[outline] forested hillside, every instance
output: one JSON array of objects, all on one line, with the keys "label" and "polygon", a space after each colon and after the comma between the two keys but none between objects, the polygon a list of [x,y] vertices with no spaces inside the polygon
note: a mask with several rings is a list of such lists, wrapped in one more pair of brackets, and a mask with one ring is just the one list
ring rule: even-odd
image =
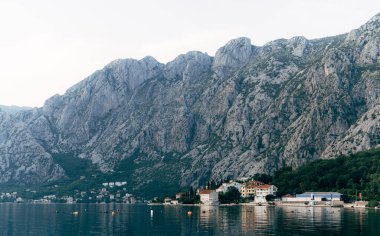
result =
[{"label": "forested hillside", "polygon": [[299,193],[307,191],[337,191],[345,194],[354,200],[360,191],[365,199],[371,199],[380,200],[380,149],[372,149],[372,150],[361,152],[348,156],[342,156],[335,159],[327,160],[317,160],[307,164],[295,170],[290,167],[286,167],[276,173],[273,179],[272,183],[278,187],[280,195],[288,193]]}]

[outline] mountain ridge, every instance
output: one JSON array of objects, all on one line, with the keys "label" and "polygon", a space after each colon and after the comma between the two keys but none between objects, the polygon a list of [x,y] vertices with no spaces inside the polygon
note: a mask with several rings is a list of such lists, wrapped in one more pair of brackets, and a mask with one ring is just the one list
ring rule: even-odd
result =
[{"label": "mountain ridge", "polygon": [[[218,50],[214,57],[201,52],[192,51],[180,55],[170,62],[163,64],[149,56],[140,60],[130,59],[115,60],[66,91],[65,95],[56,95],[46,101],[43,107],[0,118],[0,183],[17,182],[21,184],[39,184],[66,178],[65,170],[54,161],[54,156],[63,155],[89,160],[104,173],[123,172],[135,191],[155,186],[199,186],[211,179],[217,180],[252,175],[256,173],[272,173],[286,165],[295,167],[319,158],[331,158],[341,154],[363,150],[378,145],[377,131],[377,111],[379,104],[380,86],[380,45],[379,26],[380,19],[378,15],[359,28],[342,35],[309,40],[301,36],[273,41],[259,47],[252,45],[250,39],[244,37],[232,40]],[[376,118],[370,122],[364,119],[366,113]],[[368,140],[363,144],[357,144],[359,140]]]}]

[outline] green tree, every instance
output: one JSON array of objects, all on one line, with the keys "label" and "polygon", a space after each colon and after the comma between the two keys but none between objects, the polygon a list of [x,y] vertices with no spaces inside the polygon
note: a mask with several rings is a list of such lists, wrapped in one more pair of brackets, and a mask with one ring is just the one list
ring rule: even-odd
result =
[{"label": "green tree", "polygon": [[241,201],[241,194],[239,190],[236,187],[230,186],[225,193],[221,192],[219,194],[219,198],[220,202],[225,204],[230,203],[237,203]]},{"label": "green tree", "polygon": [[271,194],[270,194],[265,197],[266,199],[266,201],[269,201],[267,202],[272,201],[275,199],[275,196]]},{"label": "green tree", "polygon": [[271,183],[277,186],[279,196],[289,193],[294,194],[309,191],[336,191],[345,194],[351,199],[355,199],[357,191],[363,193],[363,200],[380,200],[380,149],[374,149],[361,152],[347,156],[342,156],[335,159],[327,160],[317,160],[306,164],[294,170],[288,167],[285,167],[274,174],[273,179]]}]

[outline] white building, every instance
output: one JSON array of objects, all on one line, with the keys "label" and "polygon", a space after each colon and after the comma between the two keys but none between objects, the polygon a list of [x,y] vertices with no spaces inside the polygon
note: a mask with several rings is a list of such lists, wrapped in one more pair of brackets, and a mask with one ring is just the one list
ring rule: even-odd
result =
[{"label": "white building", "polygon": [[227,183],[223,183],[217,190],[216,188],[216,192],[223,192],[223,193],[227,192],[228,188],[230,187],[234,187],[238,189],[240,193],[241,191],[242,184],[239,183],[234,181],[231,181]]},{"label": "white building", "polygon": [[177,200],[172,200],[171,203],[173,205],[178,205],[179,203],[179,201]]},{"label": "white building", "polygon": [[66,203],[71,204],[75,203],[74,202],[74,201],[73,197],[69,196],[65,196],[61,198],[64,200],[66,200]]},{"label": "white building", "polygon": [[290,194],[287,194],[283,196],[282,195],[281,200],[284,202],[292,202],[296,201],[296,197],[295,196]]},{"label": "white building", "polygon": [[250,179],[247,177],[240,177],[236,179],[239,181],[242,182],[246,182]]},{"label": "white building", "polygon": [[295,201],[340,201],[342,198],[342,194],[341,194],[337,192],[304,192],[306,193],[298,194],[296,196]]},{"label": "white building", "polygon": [[217,192],[214,190],[200,190],[199,193],[200,197],[200,201],[205,205],[218,205],[219,203],[218,192]]},{"label": "white building", "polygon": [[186,196],[186,193],[180,192],[181,193],[176,193],[176,199],[181,199],[181,198]]},{"label": "white building", "polygon": [[255,189],[255,197],[254,202],[258,203],[262,203],[267,202],[266,200],[266,196],[271,195],[275,196],[277,192],[277,187],[273,185],[272,185],[264,184],[266,185],[257,186]]},{"label": "white building", "polygon": [[120,187],[125,185],[128,183],[126,181],[120,182],[122,181],[117,181],[116,183],[115,181],[115,186]]},{"label": "white building", "polygon": [[20,197],[19,196],[16,200],[17,203],[19,203],[23,202],[23,199]]},{"label": "white building", "polygon": [[56,195],[52,194],[53,195],[46,195],[42,197],[45,199],[53,200],[56,199]]},{"label": "white building", "polygon": [[164,200],[164,204],[168,204],[166,205],[171,204],[172,199],[169,197],[165,197]]},{"label": "white building", "polygon": [[306,192],[301,194],[296,194],[298,195],[294,196],[288,194],[282,197],[282,202],[288,204],[293,204],[312,205],[325,205],[338,206],[342,206],[344,202],[343,201],[343,195],[337,192]]}]

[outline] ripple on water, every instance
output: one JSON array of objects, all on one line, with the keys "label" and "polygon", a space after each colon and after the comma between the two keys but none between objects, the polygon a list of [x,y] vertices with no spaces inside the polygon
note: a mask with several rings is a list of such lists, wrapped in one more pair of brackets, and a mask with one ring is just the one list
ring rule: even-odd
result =
[{"label": "ripple on water", "polygon": [[[211,206],[157,206],[113,204],[0,204],[0,229],[1,235],[141,235],[325,235],[380,235],[380,210],[362,209],[352,209],[312,207],[277,207],[255,206],[223,206],[219,207]],[[189,210],[193,214],[188,214]]]}]

